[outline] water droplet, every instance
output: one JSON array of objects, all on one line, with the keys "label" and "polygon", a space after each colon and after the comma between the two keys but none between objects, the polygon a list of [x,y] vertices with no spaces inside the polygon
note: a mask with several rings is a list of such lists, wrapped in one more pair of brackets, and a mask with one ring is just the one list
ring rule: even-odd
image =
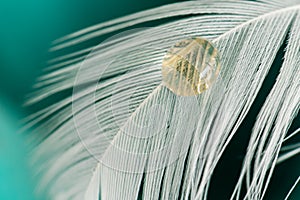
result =
[{"label": "water droplet", "polygon": [[164,58],[162,65],[162,74],[163,84],[173,92],[178,95],[183,96],[191,96],[200,94],[206,90],[214,83],[218,76],[220,68],[220,62],[218,50],[212,46],[210,42],[204,39],[200,38],[189,38],[176,43],[173,47],[169,49]]}]

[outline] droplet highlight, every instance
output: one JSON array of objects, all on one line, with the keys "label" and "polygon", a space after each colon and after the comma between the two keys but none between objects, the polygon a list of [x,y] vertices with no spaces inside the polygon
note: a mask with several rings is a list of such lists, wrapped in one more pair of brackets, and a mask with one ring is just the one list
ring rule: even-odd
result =
[{"label": "droplet highlight", "polygon": [[184,96],[192,96],[197,95],[209,89],[216,80],[219,74],[220,68],[220,60],[218,50],[208,41],[204,39],[200,38],[189,38],[191,39],[186,39],[179,42],[169,49],[165,56],[163,60],[162,67],[162,76],[163,84],[173,92],[177,95]]}]

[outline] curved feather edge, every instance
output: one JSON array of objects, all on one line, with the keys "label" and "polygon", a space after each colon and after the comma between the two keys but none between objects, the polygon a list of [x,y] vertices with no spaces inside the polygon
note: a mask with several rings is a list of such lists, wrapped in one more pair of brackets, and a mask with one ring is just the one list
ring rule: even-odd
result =
[{"label": "curved feather edge", "polygon": [[[211,38],[222,54],[223,67],[222,72],[223,79],[216,83],[215,87],[199,98],[200,109],[192,103],[189,107],[183,104],[189,101],[180,99],[159,86],[160,78],[159,72],[160,64],[154,64],[153,70],[144,65],[144,69],[140,70],[133,62],[137,61],[139,57],[129,58],[117,62],[116,66],[127,63],[132,72],[125,76],[133,81],[138,77],[143,77],[148,80],[143,82],[146,86],[142,88],[143,94],[133,101],[136,110],[132,110],[136,115],[127,122],[128,116],[121,112],[119,116],[125,118],[123,125],[130,131],[135,131],[129,122],[134,119],[144,119],[151,103],[172,102],[166,105],[176,113],[178,118],[183,119],[192,113],[196,115],[200,121],[194,124],[188,121],[184,122],[191,127],[188,140],[189,150],[182,144],[171,150],[176,155],[181,154],[175,165],[171,165],[162,170],[147,174],[125,174],[104,166],[100,171],[99,183],[104,199],[119,199],[125,197],[129,199],[136,199],[139,194],[137,192],[142,183],[143,188],[142,198],[147,199],[187,198],[200,199],[206,199],[207,191],[213,170],[227,145],[247,113],[269,69],[276,54],[291,26],[290,37],[283,67],[277,82],[262,109],[249,143],[249,148],[258,149],[256,156],[250,149],[245,157],[245,163],[236,189],[233,194],[232,199],[240,199],[242,180],[247,179],[247,193],[245,198],[256,199],[262,199],[275,165],[279,149],[275,146],[282,143],[288,128],[299,109],[299,70],[296,66],[299,62],[296,47],[300,40],[297,35],[299,23],[299,6],[280,10],[257,18],[253,15],[244,15],[248,22],[237,25],[222,32]],[[68,98],[30,118],[37,119],[33,124],[54,114],[47,122],[38,127],[37,131],[42,130],[48,130],[47,139],[41,141],[31,138],[29,143],[34,144],[33,159],[33,165],[40,163],[37,173],[41,183],[37,190],[39,194],[44,193],[56,199],[65,199],[71,197],[75,199],[82,199],[82,195],[86,193],[87,185],[97,178],[87,171],[98,164],[76,138],[70,105],[72,99]],[[90,124],[88,119],[91,104],[86,104],[88,96],[93,90],[87,87],[75,100],[80,102],[82,110],[78,110],[75,114],[81,116],[79,126],[90,125],[85,131],[93,130],[92,135],[87,135],[83,139],[91,144],[91,150],[100,155],[106,151],[107,155],[113,155],[119,152],[109,151],[102,146],[108,145],[102,140],[98,141],[94,136],[98,136],[98,127]],[[134,143],[132,139],[118,134],[118,127],[114,127],[110,133],[115,144],[128,150],[138,151],[154,150],[164,145],[158,141],[172,141],[167,136],[152,141],[151,145]],[[105,114],[108,110],[106,98],[108,94],[119,79],[103,81],[97,88],[96,99],[102,99],[96,107],[97,111]],[[59,92],[55,88],[71,87],[73,74],[66,77],[67,81],[59,81],[40,91],[41,96],[31,102],[36,102],[47,96],[49,91]],[[181,137],[183,124],[176,126],[177,121],[170,116],[160,115],[169,118],[172,126],[178,128],[172,131],[174,137]],[[142,52],[145,60],[150,60],[157,63],[161,58],[162,52],[157,51],[155,56],[147,56],[146,52]],[[160,40],[163,35],[158,29],[150,29],[150,32],[138,33],[134,39],[143,36],[160,32],[156,35]],[[99,60],[111,59],[118,52],[105,48],[109,53],[100,56]],[[106,114],[106,118],[99,122],[108,127],[111,117]],[[276,124],[275,129],[271,131],[269,121],[270,117]],[[133,50],[132,46],[140,44],[134,40],[127,40],[133,44],[125,47]],[[169,45],[179,38],[179,36],[170,35]],[[254,173],[251,174],[250,162],[255,161]],[[118,85],[120,92],[120,98],[127,95]],[[78,182],[76,187],[68,181],[70,176],[72,181]],[[71,65],[69,70],[73,71],[79,65]],[[132,161],[122,159],[124,166]],[[115,71],[109,71],[106,75],[116,75]],[[147,162],[140,167],[152,167]],[[275,103],[280,96],[282,104]],[[261,130],[265,123],[269,129]],[[268,131],[272,132],[271,137],[267,139]],[[161,162],[167,157],[157,157]],[[121,109],[123,105],[121,101],[117,103]],[[182,186],[175,180],[183,180]],[[153,85],[148,84],[150,80],[155,80]],[[267,4],[265,8],[275,9]],[[262,5],[253,3],[253,7]],[[92,76],[87,71],[86,77]],[[132,87],[129,82],[125,87]],[[216,101],[219,97],[223,102]],[[157,91],[150,96],[151,91]],[[165,130],[164,123],[160,125]],[[280,34],[271,34],[276,31]],[[123,69],[117,67],[116,71]],[[288,78],[291,82],[284,81]],[[163,189],[158,191],[158,186]],[[156,44],[154,40],[149,42]],[[94,67],[91,62],[90,68]],[[189,35],[194,36],[191,31]],[[220,93],[223,88],[225,92]],[[184,106],[186,111],[182,112]],[[257,14],[262,10],[258,9]],[[166,49],[167,45],[161,49]]]}]

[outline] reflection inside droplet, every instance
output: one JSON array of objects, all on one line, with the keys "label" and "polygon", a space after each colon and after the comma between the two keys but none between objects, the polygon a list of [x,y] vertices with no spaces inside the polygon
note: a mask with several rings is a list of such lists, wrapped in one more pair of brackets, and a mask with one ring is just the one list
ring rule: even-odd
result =
[{"label": "reflection inside droplet", "polygon": [[220,61],[217,49],[213,47],[211,43],[205,39],[199,38],[192,38],[181,41],[177,43],[171,48],[168,51],[164,58],[162,65],[162,72],[163,84],[173,92],[178,95],[185,96],[190,96],[199,94],[208,89],[215,81],[218,76],[220,68]]}]

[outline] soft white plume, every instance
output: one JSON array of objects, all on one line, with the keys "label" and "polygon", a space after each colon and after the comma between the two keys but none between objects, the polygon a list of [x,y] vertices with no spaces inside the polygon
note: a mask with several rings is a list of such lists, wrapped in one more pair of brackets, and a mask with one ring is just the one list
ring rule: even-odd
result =
[{"label": "soft white plume", "polygon": [[[47,73],[40,78],[35,91],[29,99],[27,104],[33,104],[64,91],[72,88],[73,94],[28,117],[26,121],[26,128],[34,128],[29,140],[32,150],[32,166],[36,167],[39,183],[36,191],[39,196],[46,195],[51,199],[101,199],[105,200],[166,199],[206,199],[211,177],[222,154],[248,112],[258,93],[279,49],[287,36],[288,41],[280,73],[258,116],[252,132],[240,177],[232,194],[232,199],[246,199],[257,200],[263,198],[287,132],[300,107],[300,1],[265,0],[257,1],[189,1],[164,6],[96,25],[69,35],[57,40],[51,50],[57,50],[82,43],[98,36],[145,22],[179,16],[183,17],[154,27],[136,29],[103,42],[98,46],[85,49],[52,60]],[[161,84],[161,63],[166,50],[178,41],[190,37],[201,37],[210,40],[221,53],[222,66],[219,78],[212,88],[196,97],[178,97]],[[293,155],[299,152],[299,146],[287,152]],[[246,194],[241,193],[242,186],[246,182]],[[43,133],[43,137],[37,137],[37,133]],[[279,161],[289,158],[288,154]]]}]

